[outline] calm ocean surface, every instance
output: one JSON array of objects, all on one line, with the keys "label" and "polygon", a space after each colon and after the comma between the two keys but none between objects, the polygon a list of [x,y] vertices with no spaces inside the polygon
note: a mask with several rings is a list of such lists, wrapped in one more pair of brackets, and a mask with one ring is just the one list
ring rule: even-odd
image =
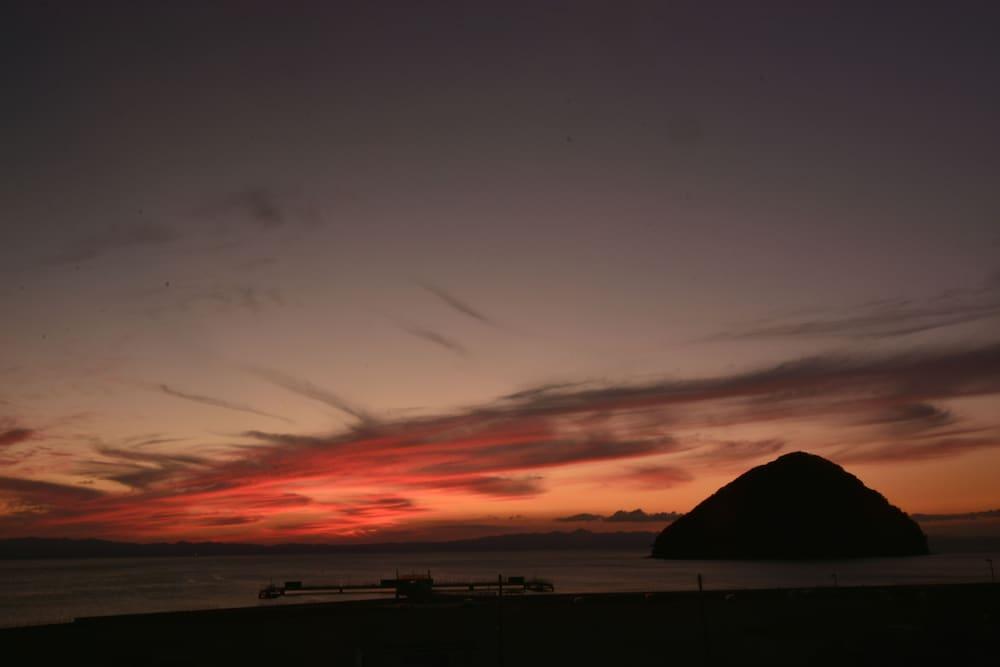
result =
[{"label": "calm ocean surface", "polygon": [[14,561],[0,561],[0,627],[67,621],[80,616],[266,605],[350,599],[346,596],[321,596],[258,601],[257,590],[272,581],[301,580],[305,583],[368,583],[401,572],[430,570],[435,579],[494,578],[497,574],[547,577],[555,583],[557,593],[694,590],[697,572],[703,574],[707,588],[751,588],[831,586],[833,572],[843,586],[862,585],[979,582],[990,580],[986,554],[940,554],[921,557],[809,562],[671,561],[652,560],[634,552],[579,551],[479,553],[266,556]]}]

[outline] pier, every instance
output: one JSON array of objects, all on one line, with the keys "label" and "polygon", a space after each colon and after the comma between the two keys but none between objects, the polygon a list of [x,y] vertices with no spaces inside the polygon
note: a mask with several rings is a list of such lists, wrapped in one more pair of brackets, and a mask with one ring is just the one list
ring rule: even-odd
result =
[{"label": "pier", "polygon": [[282,585],[271,584],[261,589],[258,595],[258,599],[272,599],[288,596],[355,594],[393,594],[396,598],[425,599],[437,594],[472,593],[498,595],[532,592],[542,593],[554,591],[554,583],[545,579],[498,575],[495,580],[452,581],[435,581],[429,572],[423,573],[406,574],[380,580],[376,583],[364,584],[321,584],[305,585],[300,581],[287,581]]}]

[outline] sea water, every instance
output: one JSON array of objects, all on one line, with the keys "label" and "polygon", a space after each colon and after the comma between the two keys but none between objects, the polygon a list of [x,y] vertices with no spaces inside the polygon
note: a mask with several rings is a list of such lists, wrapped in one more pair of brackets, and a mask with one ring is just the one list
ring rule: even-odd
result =
[{"label": "sea water", "polygon": [[987,554],[939,554],[919,557],[797,562],[769,561],[667,561],[650,559],[637,552],[560,550],[477,553],[407,553],[109,559],[0,561],[0,627],[62,622],[86,616],[252,606],[353,599],[364,596],[313,596],[258,600],[257,593],[265,584],[296,580],[309,584],[366,584],[404,572],[429,572],[437,580],[493,580],[498,574],[551,579],[559,593],[671,591],[696,589],[698,573],[702,575],[706,588],[725,589],[832,586],[835,578],[839,586],[982,582],[991,579]]}]

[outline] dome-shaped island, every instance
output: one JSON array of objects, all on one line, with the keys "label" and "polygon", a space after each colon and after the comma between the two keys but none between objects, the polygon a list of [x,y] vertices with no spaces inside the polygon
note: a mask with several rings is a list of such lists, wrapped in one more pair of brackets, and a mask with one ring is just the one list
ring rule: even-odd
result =
[{"label": "dome-shaped island", "polygon": [[722,488],[664,529],[654,543],[652,557],[670,559],[816,559],[919,555],[928,553],[927,538],[914,520],[840,466],[824,458],[802,452],[794,452],[750,470]]}]

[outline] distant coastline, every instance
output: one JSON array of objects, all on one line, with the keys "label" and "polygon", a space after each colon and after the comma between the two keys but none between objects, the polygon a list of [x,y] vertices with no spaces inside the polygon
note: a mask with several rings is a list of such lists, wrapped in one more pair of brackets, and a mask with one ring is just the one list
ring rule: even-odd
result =
[{"label": "distant coastline", "polygon": [[334,553],[471,552],[555,550],[633,550],[646,554],[656,536],[656,532],[595,532],[581,530],[510,534],[458,540],[430,542],[393,542],[360,544],[346,543],[283,543],[270,545],[246,543],[206,542],[142,543],[124,542],[96,539],[24,538],[0,539],[0,560],[74,558],[116,558],[263,555],[300,555]]},{"label": "distant coastline", "polygon": [[[580,529],[573,531],[557,531],[541,533],[521,533],[446,541],[365,543],[281,543],[272,545],[248,543],[206,542],[140,543],[93,539],[38,538],[34,537],[0,539],[0,560],[114,558],[289,555],[356,553],[498,552],[503,551],[574,550],[615,550],[634,551],[645,557],[657,533],[641,531],[597,532]],[[1000,552],[1000,535],[934,535],[929,536],[932,553]]]}]

